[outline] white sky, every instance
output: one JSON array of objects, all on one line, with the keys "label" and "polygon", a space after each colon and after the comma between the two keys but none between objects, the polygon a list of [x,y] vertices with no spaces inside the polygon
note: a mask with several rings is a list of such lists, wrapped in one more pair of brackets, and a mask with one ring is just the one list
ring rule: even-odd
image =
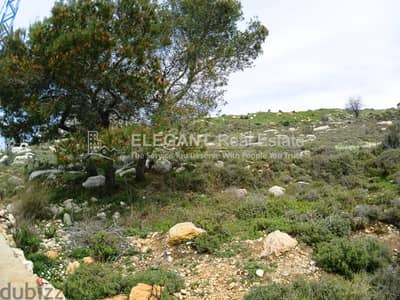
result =
[{"label": "white sky", "polygon": [[[348,96],[362,95],[366,107],[382,108],[393,107],[400,101],[400,22],[398,15],[400,9],[400,1],[395,0],[242,0],[244,12],[247,18],[257,16],[268,27],[270,34],[264,47],[264,55],[258,59],[254,68],[232,75],[226,96],[228,104],[221,110],[225,113],[242,113],[280,109],[288,111],[310,109],[324,107],[334,107],[343,108]],[[20,9],[14,28],[25,27],[49,14],[55,0],[21,0]]]}]

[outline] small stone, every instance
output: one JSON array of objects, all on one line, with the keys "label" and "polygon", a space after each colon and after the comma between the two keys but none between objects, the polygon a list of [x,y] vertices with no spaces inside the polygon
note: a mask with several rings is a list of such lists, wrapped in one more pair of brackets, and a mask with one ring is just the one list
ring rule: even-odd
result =
[{"label": "small stone", "polygon": [[264,270],[260,269],[257,269],[256,271],[256,275],[261,278],[264,276]]},{"label": "small stone", "polygon": [[98,202],[98,199],[95,197],[91,197],[90,201],[94,203]]},{"label": "small stone", "polygon": [[73,222],[72,224],[72,219],[70,215],[68,213],[64,213],[63,219],[63,223],[67,226],[72,226]]},{"label": "small stone", "polygon": [[98,213],[96,216],[98,219],[105,220],[107,217],[105,212],[100,212],[102,213]]},{"label": "small stone", "polygon": [[58,252],[51,250],[50,250],[46,252],[45,255],[50,258],[50,259],[55,260],[60,256]]},{"label": "small stone", "polygon": [[88,177],[85,182],[82,183],[82,186],[87,189],[100,187],[105,185],[106,178],[102,175],[98,175],[100,176],[96,176]]},{"label": "small stone", "polygon": [[284,190],[286,189],[278,186],[274,186],[272,187],[268,190],[270,194],[274,195],[275,197],[279,197],[284,195],[286,190]]},{"label": "small stone", "polygon": [[89,256],[88,257],[84,257],[83,259],[83,263],[86,264],[91,264],[95,262],[94,258]]},{"label": "small stone", "polygon": [[68,275],[73,273],[80,267],[80,263],[78,261],[74,261],[74,262],[69,263],[66,269],[66,274]]},{"label": "small stone", "polygon": [[120,218],[120,213],[119,212],[115,212],[112,217],[112,218],[114,221],[118,221]]},{"label": "small stone", "polygon": [[218,161],[215,163],[215,167],[220,169],[224,168],[224,162],[222,161]]}]

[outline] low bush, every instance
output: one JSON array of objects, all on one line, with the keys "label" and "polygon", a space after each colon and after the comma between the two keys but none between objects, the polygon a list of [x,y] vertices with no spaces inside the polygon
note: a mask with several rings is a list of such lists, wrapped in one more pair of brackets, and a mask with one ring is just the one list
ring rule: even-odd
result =
[{"label": "low bush", "polygon": [[22,249],[24,251],[25,255],[29,255],[30,254],[35,253],[39,250],[41,241],[40,237],[27,227],[25,225],[24,227],[18,228],[15,233],[14,235],[14,239],[17,247]]},{"label": "low bush", "polygon": [[193,242],[192,246],[198,253],[202,254],[206,253],[210,254],[214,254],[220,247],[223,242],[224,238],[223,240],[219,235],[203,235],[195,238]]},{"label": "low bush", "polygon": [[17,213],[16,217],[22,222],[26,221],[30,221],[38,219],[47,219],[52,215],[49,209],[48,192],[46,189],[35,188],[33,191],[29,189],[23,193],[18,195],[18,201],[16,204],[16,209]]},{"label": "low bush", "polygon": [[85,257],[93,255],[93,251],[91,249],[85,248],[73,248],[70,253],[69,255],[71,258],[80,259],[84,258]]},{"label": "low bush", "polygon": [[206,176],[195,171],[194,172],[184,171],[183,172],[175,174],[175,182],[176,188],[177,190],[186,191],[199,192],[203,192],[206,190],[207,184],[207,180]]},{"label": "low bush", "polygon": [[117,295],[129,287],[123,285],[123,280],[122,276],[118,270],[115,270],[113,266],[104,264],[96,264],[84,265],[80,266],[77,270],[68,276],[64,284],[63,290],[66,297],[71,300],[80,300],[84,299],[89,300],[93,300],[102,299],[110,296]]},{"label": "low bush", "polygon": [[41,253],[35,253],[27,256],[27,259],[33,261],[33,271],[36,275],[49,281],[54,285],[60,285],[63,279],[62,276],[62,269],[64,268],[63,264],[56,260],[54,260]]},{"label": "low bush", "polygon": [[386,134],[382,143],[382,147],[385,149],[396,148],[400,148],[400,122],[397,122],[388,128],[387,134]]},{"label": "low bush", "polygon": [[396,300],[400,299],[400,266],[394,264],[382,269],[374,275],[371,281],[372,293],[371,299],[377,300],[381,299],[392,300]]},{"label": "low bush", "polygon": [[124,293],[129,294],[131,288],[135,286],[140,283],[143,283],[151,285],[161,285],[164,289],[164,295],[171,294],[175,293],[184,288],[184,280],[180,276],[175,273],[170,271],[166,271],[159,269],[152,269],[141,272],[139,272],[133,275],[125,277],[122,282],[123,286],[125,286]]},{"label": "low bush", "polygon": [[298,300],[311,299],[316,300],[339,299],[345,299],[346,293],[349,288],[349,284],[345,281],[340,279],[324,278],[317,282],[308,282],[301,280],[296,281],[291,284],[276,284],[276,283],[266,286],[256,287],[245,296],[244,300]]},{"label": "low bush", "polygon": [[357,239],[337,238],[328,242],[324,242],[318,245],[315,252],[315,258],[318,265],[326,271],[336,273],[344,276],[348,278],[352,277],[354,273],[358,273],[363,271],[371,273],[391,262],[390,250],[378,241],[373,239]]},{"label": "low bush", "polygon": [[103,262],[112,260],[116,258],[120,253],[120,248],[119,241],[116,235],[102,231],[100,231],[93,237],[89,241],[89,247],[94,257],[98,260]]}]

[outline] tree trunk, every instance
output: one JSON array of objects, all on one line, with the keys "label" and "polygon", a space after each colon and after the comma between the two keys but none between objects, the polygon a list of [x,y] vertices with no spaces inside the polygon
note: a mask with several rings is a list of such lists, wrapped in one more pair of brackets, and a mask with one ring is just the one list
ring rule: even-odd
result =
[{"label": "tree trunk", "polygon": [[146,154],[143,154],[139,159],[137,163],[136,170],[136,181],[144,181],[145,179],[145,172],[147,156]]},{"label": "tree trunk", "polygon": [[116,185],[115,173],[116,171],[114,166],[112,162],[110,162],[106,164],[105,169],[106,187],[109,189],[113,189]]}]

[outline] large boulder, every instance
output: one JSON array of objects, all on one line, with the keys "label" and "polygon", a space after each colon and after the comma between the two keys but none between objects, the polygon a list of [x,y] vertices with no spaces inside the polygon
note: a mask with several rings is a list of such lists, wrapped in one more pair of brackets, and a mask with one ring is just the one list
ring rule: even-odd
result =
[{"label": "large boulder", "polygon": [[152,286],[147,284],[139,283],[139,284],[132,288],[129,296],[129,300],[156,300],[161,299],[161,296],[163,288],[159,286],[156,285]]},{"label": "large boulder", "polygon": [[297,240],[292,237],[286,233],[277,230],[267,235],[263,242],[263,250],[261,256],[262,257],[279,256],[284,253],[289,251],[296,247],[298,244]]},{"label": "large boulder", "polygon": [[29,179],[30,181],[42,176],[46,176],[55,175],[63,172],[60,170],[54,169],[50,169],[48,170],[41,170],[35,171],[30,174]]},{"label": "large boulder", "polygon": [[172,168],[172,164],[169,160],[163,159],[158,159],[155,163],[153,167],[156,172],[163,174],[170,172]]},{"label": "large boulder", "polygon": [[186,223],[181,223],[177,224],[170,229],[168,233],[168,243],[172,245],[180,243],[184,241],[188,241],[193,239],[198,236],[205,234],[207,232],[203,229],[196,227],[193,223],[189,222],[184,222]]},{"label": "large boulder", "polygon": [[104,176],[100,175],[98,176],[96,176],[88,177],[84,183],[82,183],[82,186],[85,188],[93,188],[100,187],[105,185],[106,178]]},{"label": "large boulder", "polygon": [[286,190],[285,189],[285,188],[278,186],[274,186],[272,187],[268,190],[270,194],[271,194],[276,197],[279,197],[284,195]]}]

